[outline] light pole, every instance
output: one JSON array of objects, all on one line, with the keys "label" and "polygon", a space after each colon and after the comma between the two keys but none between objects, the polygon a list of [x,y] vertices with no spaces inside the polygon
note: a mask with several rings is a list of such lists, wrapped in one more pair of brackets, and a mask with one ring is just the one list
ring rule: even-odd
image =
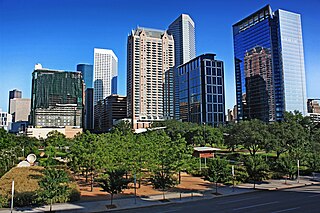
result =
[{"label": "light pole", "polygon": [[299,164],[299,160],[297,160],[297,170],[298,168],[297,175],[297,181],[299,184],[300,172],[299,174],[299,169],[300,165]]},{"label": "light pole", "polygon": [[232,165],[232,178],[233,186],[232,190],[234,193],[234,184],[235,186],[234,179],[235,173],[234,169],[234,165]]}]

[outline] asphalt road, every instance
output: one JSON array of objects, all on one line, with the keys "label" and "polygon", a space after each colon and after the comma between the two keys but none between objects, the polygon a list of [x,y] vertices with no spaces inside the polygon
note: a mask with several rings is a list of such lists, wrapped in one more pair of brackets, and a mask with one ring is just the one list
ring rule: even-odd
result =
[{"label": "asphalt road", "polygon": [[320,213],[320,185],[316,185],[303,187],[278,191],[257,191],[255,192],[237,195],[190,202],[171,204],[160,206],[156,206],[145,208],[117,211],[123,213],[135,213],[133,212],[145,213],[149,212],[156,213],[207,213],[205,212],[215,213],[224,212],[241,213],[245,212],[248,213],[252,212],[265,213],[304,213]]}]

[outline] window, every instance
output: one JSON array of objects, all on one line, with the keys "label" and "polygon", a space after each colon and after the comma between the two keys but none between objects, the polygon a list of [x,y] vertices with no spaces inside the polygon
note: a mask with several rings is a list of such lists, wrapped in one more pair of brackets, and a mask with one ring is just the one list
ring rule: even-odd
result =
[{"label": "window", "polygon": [[[212,93],[212,86],[208,85],[207,88],[207,93]],[[215,87],[214,86],[214,88],[215,88]]]},{"label": "window", "polygon": [[217,75],[220,76],[221,76],[222,72],[221,74],[221,69],[218,68],[217,71]]},{"label": "window", "polygon": [[206,75],[211,75],[211,68],[207,67],[206,68]]},{"label": "window", "polygon": [[207,102],[212,102],[212,95],[207,95]]},{"label": "window", "polygon": [[205,77],[207,78],[207,84],[211,84],[212,83],[211,79],[212,80],[210,76]]},{"label": "window", "polygon": [[207,106],[208,108],[208,112],[212,112],[212,104],[208,104]]}]

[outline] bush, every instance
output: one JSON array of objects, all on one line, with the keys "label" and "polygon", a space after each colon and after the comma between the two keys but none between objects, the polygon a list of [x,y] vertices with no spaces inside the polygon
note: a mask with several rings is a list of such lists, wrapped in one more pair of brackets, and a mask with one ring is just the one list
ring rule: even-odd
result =
[{"label": "bush", "polygon": [[36,204],[36,196],[35,192],[19,192],[21,193],[16,193],[14,196],[14,206],[22,207],[24,206],[28,206]]},{"label": "bush", "polygon": [[76,183],[72,183],[70,186],[71,189],[69,193],[69,201],[72,202],[80,200],[81,195],[80,190],[77,184]]},{"label": "bush", "polygon": [[0,208],[4,208],[9,206],[9,199],[7,197],[3,196],[0,194]]}]

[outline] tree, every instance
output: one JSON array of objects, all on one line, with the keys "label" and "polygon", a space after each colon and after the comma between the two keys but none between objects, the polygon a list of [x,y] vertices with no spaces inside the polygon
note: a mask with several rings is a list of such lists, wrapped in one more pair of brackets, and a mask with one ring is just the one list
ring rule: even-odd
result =
[{"label": "tree", "polygon": [[293,158],[293,157],[289,155],[286,155],[282,157],[277,162],[279,170],[285,175],[288,175],[290,179],[293,179],[295,174],[297,173],[297,160]]},{"label": "tree", "polygon": [[218,158],[213,158],[215,159],[210,160],[208,164],[207,173],[206,171],[205,179],[211,182],[215,183],[216,194],[218,194],[218,183],[223,183],[229,180],[230,176],[230,171],[231,171],[229,167],[228,162],[227,160]]},{"label": "tree", "polygon": [[269,139],[270,141],[270,135],[268,131],[267,130],[267,125],[261,121],[259,120],[254,119],[254,120],[247,121],[243,121],[237,124],[237,130],[235,133],[231,133],[231,134],[235,134],[233,137],[237,142],[239,144],[249,151],[251,156],[255,156],[257,152],[265,148],[265,146],[268,142]]},{"label": "tree", "polygon": [[253,181],[254,183],[254,187],[252,188],[256,189],[255,188],[256,181],[260,181],[267,177],[268,173],[267,174],[268,169],[268,165],[267,164],[261,156],[257,155],[253,156],[249,156],[247,157],[243,160],[244,164],[244,165],[249,176]]},{"label": "tree", "polygon": [[121,193],[125,188],[126,190],[128,183],[131,181],[125,178],[124,179],[125,172],[126,171],[121,169],[118,169],[114,170],[109,170],[102,176],[98,179],[99,184],[103,189],[105,191],[111,194],[111,205],[113,205],[113,198],[114,194],[116,194]]},{"label": "tree", "polygon": [[40,199],[50,204],[50,213],[52,210],[52,204],[62,199],[66,202],[68,198],[67,198],[70,189],[68,185],[69,181],[69,178],[67,174],[64,170],[60,169],[50,168],[48,168],[44,170],[44,176],[39,182],[39,184],[40,190],[38,194]]}]

